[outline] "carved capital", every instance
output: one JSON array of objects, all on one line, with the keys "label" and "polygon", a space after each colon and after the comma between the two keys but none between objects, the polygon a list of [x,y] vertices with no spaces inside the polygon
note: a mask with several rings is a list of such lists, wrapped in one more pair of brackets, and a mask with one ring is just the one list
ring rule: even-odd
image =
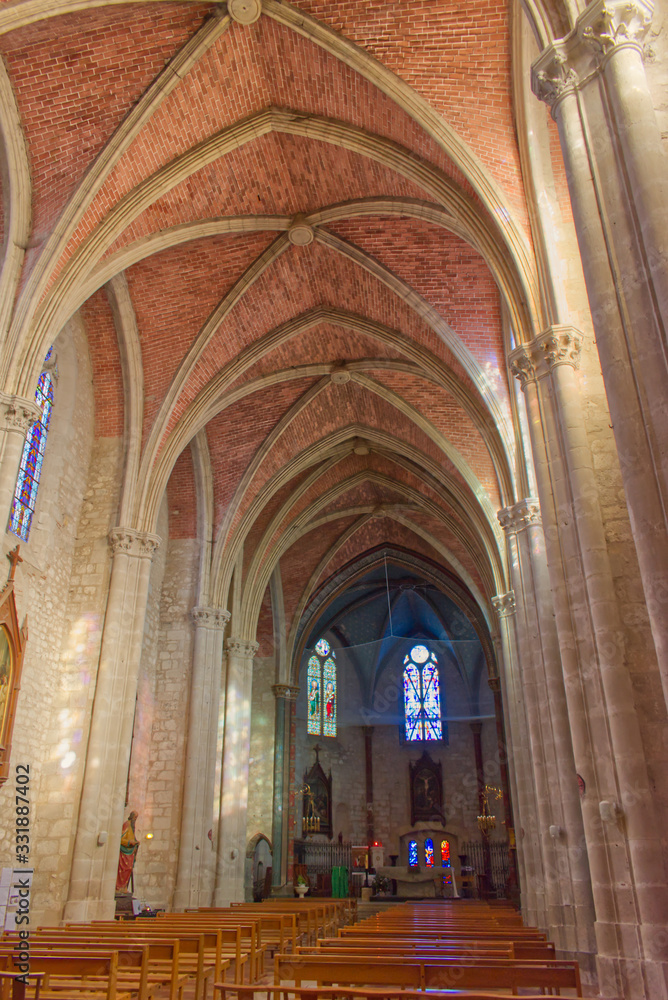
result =
[{"label": "carved capital", "polygon": [[16,396],[10,396],[0,392],[0,412],[6,429],[19,431],[24,436],[30,427],[41,417],[41,409],[35,401]]},{"label": "carved capital", "polygon": [[554,116],[556,106],[561,98],[574,91],[578,83],[578,75],[568,56],[565,48],[560,43],[555,43],[547,48],[532,65],[531,74],[532,89],[536,96],[550,107]]},{"label": "carved capital", "polygon": [[142,558],[152,558],[154,553],[160,545],[161,538],[154,534],[139,532],[132,528],[116,527],[109,532],[109,541],[113,554],[121,553]]},{"label": "carved capital", "polygon": [[541,524],[541,515],[539,501],[534,498],[525,498],[514,505],[503,508],[497,512],[497,517],[502,528],[508,533],[516,532],[532,524]]},{"label": "carved capital", "polygon": [[245,25],[249,25],[255,23],[260,17],[262,13],[262,5],[261,0],[227,0],[227,8],[229,16],[238,23]]},{"label": "carved capital", "polygon": [[225,649],[228,655],[248,659],[253,659],[257,653],[259,646],[258,642],[244,640],[238,638],[230,637],[225,642]]},{"label": "carved capital", "polygon": [[223,630],[226,626],[230,618],[230,612],[223,609],[200,606],[195,606],[190,612],[192,620],[196,627],[202,627],[217,630]]},{"label": "carved capital", "polygon": [[295,701],[301,689],[297,686],[286,684],[277,684],[272,686],[272,690],[276,699],[282,698],[286,700]]},{"label": "carved capital", "polygon": [[559,365],[570,365],[577,370],[579,366],[583,336],[573,327],[555,325],[529,343],[522,345],[511,352],[509,356],[510,369],[513,375],[519,379],[523,389],[527,383],[546,377]]},{"label": "carved capital", "polygon": [[499,595],[492,598],[492,603],[497,613],[497,616],[501,619],[509,617],[515,614],[516,609],[515,594],[512,590],[505,594]]},{"label": "carved capital", "polygon": [[498,676],[488,677],[488,685],[492,692],[496,694],[500,693],[501,689],[501,682]]},{"label": "carved capital", "polygon": [[582,41],[588,44],[599,62],[615,50],[625,45],[631,45],[641,51],[652,20],[653,6],[641,0],[598,0],[586,8],[577,20],[577,34]]}]

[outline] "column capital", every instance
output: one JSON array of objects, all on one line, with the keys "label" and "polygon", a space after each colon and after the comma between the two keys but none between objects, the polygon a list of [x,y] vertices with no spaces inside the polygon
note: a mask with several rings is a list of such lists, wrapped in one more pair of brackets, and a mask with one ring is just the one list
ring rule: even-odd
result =
[{"label": "column capital", "polygon": [[499,676],[492,677],[488,677],[488,685],[492,692],[496,694],[501,692],[501,681]]},{"label": "column capital", "polygon": [[539,500],[532,498],[524,498],[514,505],[508,506],[498,511],[497,516],[499,523],[506,533],[511,533],[519,531],[532,524],[542,524]]},{"label": "column capital", "polygon": [[225,642],[225,651],[230,655],[248,659],[253,659],[257,653],[260,645],[256,642],[233,637],[229,637]]},{"label": "column capital", "polygon": [[41,409],[34,399],[27,399],[17,396],[12,396],[0,392],[0,415],[6,429],[17,430],[25,435],[34,422],[41,418]]},{"label": "column capital", "polygon": [[516,609],[515,592],[512,590],[505,594],[499,595],[492,598],[492,603],[496,611],[497,615],[500,619],[510,617],[515,614]]},{"label": "column capital", "polygon": [[580,332],[571,326],[555,325],[529,342],[518,347],[509,354],[510,369],[513,375],[519,379],[523,389],[527,384],[548,376],[558,366],[567,364],[578,370],[579,366],[583,338]]},{"label": "column capital", "polygon": [[295,701],[301,689],[297,686],[288,684],[280,684],[276,684],[272,686],[272,690],[276,699],[282,698],[286,700]]},{"label": "column capital", "polygon": [[196,606],[191,609],[190,615],[192,620],[196,627],[203,627],[215,630],[223,630],[226,626],[231,616],[229,611],[218,608],[202,606]]},{"label": "column capital", "polygon": [[624,46],[631,46],[642,52],[645,38],[650,28],[654,9],[653,4],[644,0],[595,0],[580,15],[577,20],[576,31],[578,36],[593,52],[599,64],[603,62],[608,55]]},{"label": "column capital", "polygon": [[534,94],[551,108],[554,117],[556,107],[560,100],[568,94],[574,92],[579,82],[578,74],[571,60],[569,51],[565,41],[559,40],[548,46],[533,63],[531,69],[531,84]]},{"label": "column capital", "polygon": [[575,29],[562,39],[558,39],[546,47],[534,61],[531,68],[532,89],[536,96],[551,107],[553,117],[562,98],[578,89],[595,77],[610,55],[622,48],[631,48],[643,55],[644,42],[651,25],[654,6],[652,0],[594,0],[581,13],[577,19]]},{"label": "column capital", "polygon": [[144,532],[140,532],[134,529],[120,526],[112,529],[109,533],[109,541],[113,554],[124,553],[128,555],[151,559],[162,541],[159,535]]}]

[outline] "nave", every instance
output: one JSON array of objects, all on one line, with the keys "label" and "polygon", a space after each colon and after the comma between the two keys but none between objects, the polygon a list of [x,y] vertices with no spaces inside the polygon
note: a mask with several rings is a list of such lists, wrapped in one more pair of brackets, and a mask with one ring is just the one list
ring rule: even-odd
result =
[{"label": "nave", "polygon": [[221,908],[203,908],[183,914],[159,914],[155,917],[39,929],[31,935],[29,973],[10,972],[12,956],[19,946],[18,933],[4,933],[0,942],[0,1000],[127,1000],[283,1000],[430,1000],[534,997],[547,995],[592,996],[592,991],[583,993],[577,961],[556,959],[554,944],[535,928],[525,926],[518,911],[509,904],[459,900],[417,901],[403,904],[359,905],[355,899],[308,899],[292,900],[287,898]]}]

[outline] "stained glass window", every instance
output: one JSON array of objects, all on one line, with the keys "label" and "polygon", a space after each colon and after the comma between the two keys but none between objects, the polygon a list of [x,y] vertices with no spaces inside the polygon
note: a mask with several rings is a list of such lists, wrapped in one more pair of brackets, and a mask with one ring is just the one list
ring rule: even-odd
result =
[{"label": "stained glass window", "polygon": [[442,840],[441,847],[442,867],[451,867],[450,850],[449,842],[446,840]]},{"label": "stained glass window", "polygon": [[314,735],[336,736],[337,730],[336,686],[337,682],[336,673],[335,653],[325,639],[320,639],[315,646],[315,651],[308,661],[307,670],[308,703],[307,732]]},{"label": "stained glass window", "polygon": [[324,707],[323,722],[323,735],[328,736],[336,736],[336,666],[332,657],[328,657],[323,666]]},{"label": "stained glass window", "polygon": [[418,867],[418,845],[416,840],[410,840],[408,847],[408,857],[409,867]]},{"label": "stained glass window", "polygon": [[320,659],[314,655],[308,661],[307,679],[308,687],[308,714],[307,731],[311,734],[320,735],[321,731],[321,670]]},{"label": "stained glass window", "polygon": [[[41,411],[40,417],[28,430],[24,444],[10,517],[9,530],[26,542],[29,536],[40,479],[47,436],[53,403],[54,381],[50,371],[42,371],[34,398]],[[45,363],[51,359],[52,347],[45,358]]]},{"label": "stained glass window", "polygon": [[434,850],[433,841],[431,838],[427,838],[424,845],[425,849],[425,861],[426,867],[434,867]]},{"label": "stained glass window", "polygon": [[442,727],[440,701],[439,676],[436,656],[423,645],[416,645],[404,659],[403,683],[404,687],[404,707],[406,739],[410,741],[441,740],[443,735]]}]

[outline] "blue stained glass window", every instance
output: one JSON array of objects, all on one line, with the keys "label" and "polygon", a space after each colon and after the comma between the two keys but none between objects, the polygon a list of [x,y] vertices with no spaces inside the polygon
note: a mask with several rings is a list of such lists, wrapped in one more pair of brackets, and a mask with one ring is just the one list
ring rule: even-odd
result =
[{"label": "blue stained glass window", "polygon": [[406,739],[412,741],[422,739],[422,729],[420,723],[421,700],[420,693],[420,671],[415,664],[409,661],[404,670],[404,689],[406,732]]},{"label": "blue stained glass window", "polygon": [[320,639],[315,646],[315,652],[308,661],[307,670],[307,686],[308,690],[307,701],[307,732],[314,735],[337,736],[337,686],[335,653],[325,639]]},{"label": "blue stained glass window", "polygon": [[441,716],[439,678],[436,656],[423,645],[417,645],[404,659],[404,708],[406,739],[410,741],[441,740],[443,736]]},{"label": "blue stained glass window", "polygon": [[425,861],[426,867],[434,867],[434,850],[433,841],[430,837],[425,840]]},{"label": "blue stained glass window", "polygon": [[[51,373],[45,370],[40,377],[34,399],[41,411],[40,417],[27,432],[21,459],[9,523],[9,530],[25,541],[29,538],[41,473],[44,453],[53,403],[54,381]],[[50,348],[45,361],[50,359],[53,348]]]},{"label": "blue stained glass window", "polygon": [[409,867],[418,867],[418,845],[416,840],[410,840],[408,848],[408,857]]}]

